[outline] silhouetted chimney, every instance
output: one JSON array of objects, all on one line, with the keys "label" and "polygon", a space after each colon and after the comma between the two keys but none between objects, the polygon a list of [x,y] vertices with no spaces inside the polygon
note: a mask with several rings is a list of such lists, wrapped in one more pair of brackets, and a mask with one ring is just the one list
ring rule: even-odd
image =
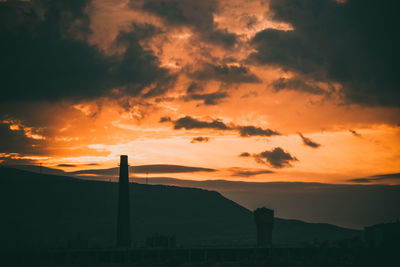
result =
[{"label": "silhouetted chimney", "polygon": [[120,160],[119,188],[118,203],[117,231],[117,247],[130,247],[131,242],[130,229],[130,216],[129,193],[129,180],[128,159],[128,155],[121,155]]},{"label": "silhouetted chimney", "polygon": [[272,246],[272,231],[274,223],[274,211],[270,209],[263,207],[264,208],[259,208],[254,211],[254,216],[255,222],[257,226],[257,245],[260,247],[265,247]]}]

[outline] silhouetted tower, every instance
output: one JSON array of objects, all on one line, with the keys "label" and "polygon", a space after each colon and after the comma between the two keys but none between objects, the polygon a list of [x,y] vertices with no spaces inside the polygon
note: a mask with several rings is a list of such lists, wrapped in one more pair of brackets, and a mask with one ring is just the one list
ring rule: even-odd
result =
[{"label": "silhouetted tower", "polygon": [[118,205],[117,231],[117,247],[130,247],[131,242],[130,229],[130,216],[129,193],[129,180],[128,159],[128,155],[121,155],[120,160],[119,186]]},{"label": "silhouetted tower", "polygon": [[272,246],[272,233],[274,222],[274,211],[270,209],[263,207],[264,208],[259,208],[254,211],[254,216],[255,222],[257,226],[257,245],[260,247],[265,247]]}]

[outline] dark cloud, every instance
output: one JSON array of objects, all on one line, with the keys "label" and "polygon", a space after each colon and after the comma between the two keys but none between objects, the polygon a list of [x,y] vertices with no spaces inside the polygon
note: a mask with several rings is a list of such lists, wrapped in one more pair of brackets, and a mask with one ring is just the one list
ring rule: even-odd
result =
[{"label": "dark cloud", "polygon": [[31,159],[27,158],[22,158],[18,155],[6,155],[8,156],[0,157],[0,166],[12,167],[24,165],[31,165],[38,164],[38,161],[36,160]]},{"label": "dark cloud", "polygon": [[233,33],[228,32],[227,29],[221,30],[223,29],[213,29],[213,30],[209,32],[202,35],[203,39],[206,41],[217,44],[218,45],[224,46],[226,48],[230,48],[235,45],[238,41],[238,37]]},{"label": "dark cloud", "polygon": [[191,74],[192,77],[198,80],[203,81],[213,80],[220,81],[226,83],[259,83],[260,81],[256,75],[250,71],[248,67],[242,65],[238,66],[234,65],[215,65],[208,63],[204,63],[198,70]]},{"label": "dark cloud", "polygon": [[241,98],[256,97],[258,96],[258,93],[254,91],[251,91],[247,93],[242,95]]},{"label": "dark cloud", "polygon": [[300,91],[309,93],[319,95],[326,93],[322,88],[316,85],[312,84],[307,84],[304,80],[297,78],[289,78],[291,79],[284,78],[280,78],[272,82],[272,84],[273,88],[277,91],[284,90],[284,89],[289,90]]},{"label": "dark cloud", "polygon": [[202,40],[224,46],[228,48],[234,46],[238,41],[238,37],[234,34],[229,32],[225,29],[217,29],[214,20],[214,16],[218,11],[219,6],[218,1],[210,0],[197,1],[193,0],[188,0],[184,1],[178,0],[145,0],[139,1],[135,0],[131,0],[131,7],[134,9],[142,9],[157,15],[162,18],[173,27],[181,27],[183,26],[190,27],[199,34]]},{"label": "dark cloud", "polygon": [[192,139],[191,143],[204,142],[208,142],[210,139],[207,137],[196,137]]},{"label": "dark cloud", "polygon": [[217,171],[215,169],[199,167],[188,166],[174,165],[162,164],[158,164],[156,165],[146,165],[136,166],[132,167],[132,171],[135,173],[171,173],[202,172],[213,172]]},{"label": "dark cloud", "polygon": [[61,167],[74,167],[89,166],[99,166],[99,164],[97,163],[88,163],[86,164],[59,164],[56,166]]},{"label": "dark cloud", "polygon": [[98,166],[101,164],[95,163],[88,163],[83,165],[90,166]]},{"label": "dark cloud", "polygon": [[244,152],[240,154],[239,157],[250,157],[251,156],[250,153],[246,152]]},{"label": "dark cloud", "polygon": [[229,169],[233,172],[232,176],[246,177],[250,177],[262,174],[269,174],[274,172],[270,170],[267,170],[253,169],[237,168],[233,168]]},{"label": "dark cloud", "polygon": [[[281,135],[276,131],[269,129],[263,129],[259,127],[253,126],[236,126],[232,124],[228,125],[222,121],[218,119],[212,120],[211,122],[198,120],[189,116],[185,116],[175,121],[172,121],[174,125],[174,129],[204,129],[209,128],[207,129],[226,130],[234,130],[238,131],[238,132],[241,137],[260,136],[268,137],[277,135]],[[162,117],[159,122],[166,122],[171,121],[170,117]]]},{"label": "dark cloud", "polygon": [[159,28],[151,24],[145,23],[141,24],[137,23],[133,23],[132,26],[132,32],[134,32],[136,37],[141,40],[145,40],[149,39],[155,35],[163,33],[162,29]]},{"label": "dark cloud", "polygon": [[3,123],[0,122],[0,153],[18,153],[26,155],[30,155],[34,154],[39,155],[44,153],[45,140],[38,139],[34,139],[27,137],[25,132],[23,129],[11,130],[9,124]]},{"label": "dark cloud", "polygon": [[348,181],[354,183],[372,183],[389,181],[398,180],[400,179],[400,173],[392,173],[390,174],[386,174],[376,175],[368,177],[362,178],[349,179]]},{"label": "dark cloud", "polygon": [[[114,65],[110,74],[111,78],[115,85],[122,88],[124,92],[134,96],[139,95],[142,91],[144,97],[149,97],[161,95],[172,86],[175,81],[175,77],[168,74],[167,70],[159,67],[159,60],[153,55],[151,51],[145,50],[139,45],[139,40],[134,32],[120,32],[116,40],[116,43],[121,46],[125,47],[125,53],[117,58],[117,64]],[[143,92],[143,87],[152,85],[147,92]]]},{"label": "dark cloud", "polygon": [[217,2],[212,0],[198,1],[190,1],[168,0],[147,0],[143,1],[132,1],[131,5],[134,9],[141,5],[142,8],[147,11],[156,14],[165,19],[171,24],[180,25],[190,25],[197,28],[212,28],[213,22],[213,13],[217,8]]},{"label": "dark cloud", "polygon": [[77,167],[80,165],[72,164],[59,164],[56,166],[61,167]]},{"label": "dark cloud", "polygon": [[244,137],[255,136],[270,136],[279,135],[281,134],[277,132],[270,129],[263,129],[259,127],[251,126],[238,126],[238,131],[239,129],[240,136]]},{"label": "dark cloud", "polygon": [[205,105],[216,105],[220,103],[222,99],[226,98],[228,97],[228,93],[224,92],[213,92],[215,93],[201,94],[188,94],[185,98],[187,101],[192,100],[202,100]]},{"label": "dark cloud", "polygon": [[256,154],[252,155],[258,163],[264,164],[272,167],[275,168],[291,167],[290,161],[298,161],[298,159],[282,149],[283,148],[277,147],[270,151],[266,151]]},{"label": "dark cloud", "polygon": [[[260,64],[275,65],[298,73],[301,77],[330,83],[339,81],[343,86],[342,94],[346,103],[356,103],[368,105],[399,106],[400,93],[397,76],[400,57],[398,49],[400,45],[397,35],[399,25],[398,14],[398,3],[394,1],[379,3],[374,0],[350,0],[340,4],[331,0],[306,0],[302,1],[294,0],[270,0],[270,9],[273,14],[273,19],[290,23],[293,27],[294,31],[283,31],[268,29],[258,32],[251,42],[257,51],[251,55],[249,59]],[[298,89],[310,91],[302,86],[294,86]]]},{"label": "dark cloud", "polygon": [[320,144],[313,141],[311,139],[304,136],[300,133],[298,133],[302,140],[304,145],[314,148],[317,148],[321,146]]},{"label": "dark cloud", "polygon": [[198,83],[196,82],[192,82],[187,89],[187,92],[188,94],[195,93],[203,91],[203,87]]},{"label": "dark cloud", "polygon": [[349,132],[353,134],[353,135],[357,137],[361,137],[361,134],[360,134],[354,130],[350,129]]},{"label": "dark cloud", "polygon": [[164,116],[166,117],[161,117],[159,121],[160,123],[167,122],[171,122],[171,118],[168,116]]},{"label": "dark cloud", "polygon": [[163,84],[173,80],[166,69],[161,68],[157,59],[150,51],[145,50],[140,46],[138,36],[144,38],[143,30],[139,31],[137,27],[133,27],[139,33],[129,32],[120,33],[114,45],[125,48],[125,52],[119,55],[105,56],[94,46],[89,45],[86,40],[90,33],[89,22],[85,9],[89,1],[85,0],[64,1],[60,0],[53,1],[7,2],[0,2],[0,39],[7,42],[0,42],[0,51],[2,60],[0,62],[1,88],[0,98],[4,101],[15,99],[34,99],[57,100],[68,98],[93,98],[107,94],[111,88],[118,88],[127,93],[138,96],[146,86],[155,85],[147,93],[153,95],[161,94],[166,88]]},{"label": "dark cloud", "polygon": [[203,128],[222,130],[230,130],[231,128],[221,121],[219,120],[214,120],[210,122],[197,120],[189,116],[185,116],[185,117],[179,119],[175,121],[174,122],[174,129],[183,129],[181,128],[188,129],[205,129]]}]

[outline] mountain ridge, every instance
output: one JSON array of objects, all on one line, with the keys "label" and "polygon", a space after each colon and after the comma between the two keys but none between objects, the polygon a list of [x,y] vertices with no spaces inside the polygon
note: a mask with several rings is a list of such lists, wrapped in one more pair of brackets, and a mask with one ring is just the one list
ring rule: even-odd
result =
[{"label": "mountain ridge", "polygon": [[[14,169],[0,168],[0,180],[1,204],[5,218],[1,233],[8,248],[31,247],[62,247],[82,233],[85,239],[95,247],[113,247],[115,238],[117,198],[117,183],[83,180],[70,177],[40,174]],[[186,246],[251,246],[255,244],[255,227],[252,212],[217,192],[203,189],[160,185],[150,185],[130,183],[133,238],[135,245],[141,245],[147,237],[157,234],[176,235],[179,244]],[[360,232],[327,224],[312,224],[299,221],[275,218],[274,242],[278,244],[294,245],[318,239],[323,240],[333,240],[359,236]]]},{"label": "mountain ridge", "polygon": [[[288,218],[315,223],[323,222],[351,229],[362,229],[367,226],[399,219],[400,206],[396,204],[400,202],[400,185],[343,183],[339,184],[301,182],[272,182],[268,181],[262,182],[255,179],[244,181],[218,179],[214,180],[195,180],[181,179],[167,175],[156,175],[152,174],[147,180],[145,175],[131,175],[131,181],[141,183],[171,185],[206,189],[220,192],[223,196],[251,210],[265,205],[276,210],[276,216],[283,218]],[[61,175],[73,176],[80,179],[107,181],[118,181],[118,168],[114,168],[112,175],[101,175],[101,171],[95,175],[78,175],[65,172]],[[40,166],[27,166],[36,172],[40,172]],[[42,166],[42,173],[48,173],[53,172]],[[60,170],[54,170],[58,176]]]}]

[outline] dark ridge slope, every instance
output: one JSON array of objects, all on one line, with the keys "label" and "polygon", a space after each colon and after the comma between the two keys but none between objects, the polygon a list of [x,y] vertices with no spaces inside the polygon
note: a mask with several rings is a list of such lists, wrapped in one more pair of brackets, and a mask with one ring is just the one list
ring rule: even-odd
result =
[{"label": "dark ridge slope", "polygon": [[[64,176],[44,175],[8,168],[0,168],[0,202],[2,217],[2,227],[0,228],[2,239],[1,245],[3,249],[23,249],[64,247],[80,233],[90,246],[103,247],[112,247],[115,243],[117,203],[117,183],[81,180]],[[134,243],[138,245],[143,244],[145,238],[154,234],[176,234],[178,244],[189,246],[203,245],[208,246],[246,246],[255,244],[255,227],[251,212],[216,192],[199,189],[159,185],[149,185],[130,183],[132,234]],[[290,244],[318,239],[327,240],[346,238],[359,234],[359,232],[326,224],[308,224],[300,221],[277,219],[274,234],[275,242]]]}]

